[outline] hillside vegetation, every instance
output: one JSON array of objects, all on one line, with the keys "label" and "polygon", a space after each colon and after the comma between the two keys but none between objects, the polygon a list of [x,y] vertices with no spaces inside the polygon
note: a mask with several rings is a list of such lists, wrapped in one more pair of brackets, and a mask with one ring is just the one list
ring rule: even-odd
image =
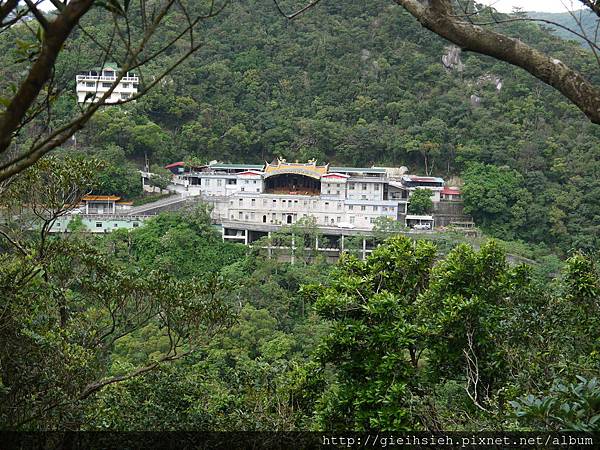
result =
[{"label": "hillside vegetation", "polygon": [[[0,207],[5,212],[0,245],[0,428],[19,430],[261,430],[598,431],[600,424],[600,272],[597,255],[571,249],[597,249],[600,223],[600,131],[557,93],[515,68],[470,53],[448,58],[446,44],[416,24],[401,9],[383,1],[325,0],[294,23],[283,19],[269,2],[248,1],[234,3],[213,21],[203,23],[205,46],[147,97],[125,107],[106,107],[69,145],[20,174],[0,195]],[[335,266],[302,248],[295,251],[295,265],[278,261],[285,248],[265,249],[224,242],[211,222],[207,205],[156,216],[138,228],[91,236],[72,226],[72,233],[49,234],[49,229],[91,185],[98,192],[140,196],[139,169],[147,157],[154,166],[185,159],[257,162],[276,156],[302,160],[313,157],[341,165],[408,165],[411,171],[464,179],[465,207],[483,228],[504,241],[478,239],[465,244],[464,237],[445,232],[415,241],[386,229],[376,230],[381,243],[366,261],[358,260],[351,245]],[[88,38],[79,31],[58,62],[56,72],[71,92],[56,99],[52,127],[64,121],[75,105],[75,72],[100,63]],[[598,69],[585,50],[526,23],[512,23],[506,30],[574,65],[598,81]],[[319,230],[306,222],[272,234],[273,242],[314,242]],[[107,27],[95,10],[83,26],[97,39],[108,39]],[[514,251],[528,260],[546,254],[538,266],[516,265],[505,254]],[[0,65],[0,83],[10,83],[21,63]],[[0,37],[0,59],[16,56]],[[168,53],[153,61],[150,72],[173,56]],[[563,264],[547,254],[549,247],[565,256]]]},{"label": "hillside vegetation", "polygon": [[[248,1],[232,4],[218,17],[203,24],[205,45],[149,96],[130,106],[104,109],[77,138],[78,150],[102,157],[110,163],[99,191],[134,196],[140,193],[134,169],[142,165],[145,154],[153,165],[194,157],[204,160],[259,162],[280,156],[293,160],[313,158],[338,164],[408,166],[412,172],[427,172],[446,177],[467,171],[466,181],[474,186],[466,195],[468,210],[492,233],[504,239],[518,239],[563,248],[591,248],[597,245],[600,185],[598,153],[600,133],[564,98],[520,69],[474,54],[460,54],[463,69],[446,69],[442,62],[447,43],[418,25],[402,9],[384,1],[358,2],[323,2],[294,22],[285,21],[269,2]],[[530,23],[504,24],[506,30],[599,78],[589,53],[575,44],[566,43]],[[88,38],[81,34],[62,57],[60,73],[97,65]],[[91,17],[86,25],[87,32],[100,36],[109,31]],[[75,102],[74,93],[58,99],[66,114]],[[153,62],[157,67],[168,59],[168,54]],[[493,183],[504,178],[511,188]]]}]

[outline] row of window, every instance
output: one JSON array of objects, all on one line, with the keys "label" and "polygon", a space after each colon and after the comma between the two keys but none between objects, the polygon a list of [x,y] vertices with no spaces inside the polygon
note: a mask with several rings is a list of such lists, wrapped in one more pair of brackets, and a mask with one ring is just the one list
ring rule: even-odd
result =
[{"label": "row of window", "polygon": [[[282,205],[287,207],[299,205],[299,200],[283,199],[280,201]],[[381,212],[388,212],[388,207],[386,206],[371,205],[369,209],[373,212],[379,212],[381,207]],[[359,207],[361,212],[366,212],[368,205],[348,205],[348,210],[353,211],[355,206]],[[277,206],[277,199],[272,199],[271,202],[267,199],[262,199],[262,206],[266,207],[270,202],[273,206]],[[342,202],[335,202],[337,210],[342,210]],[[257,203],[256,199],[251,199],[250,204],[251,207],[255,207]],[[239,207],[243,206],[244,202],[244,198],[238,198]],[[317,207],[317,201],[311,201],[311,207]],[[330,206],[330,202],[324,202],[324,206],[326,210]],[[308,200],[303,200],[302,202],[303,206],[308,206]],[[230,199],[230,205],[234,205],[234,201]],[[389,207],[389,211],[393,211],[393,207]]]},{"label": "row of window", "polygon": [[[255,185],[258,184],[258,180],[240,180],[243,182],[239,184],[243,184],[247,185],[251,184]],[[211,185],[213,180],[212,179],[208,178],[204,178],[202,182],[205,186],[209,186]],[[235,185],[237,184],[237,180],[235,179],[228,179],[226,180],[228,185]],[[216,180],[216,186],[219,187],[223,186],[223,179],[217,178],[219,179],[214,180],[215,182]]]},{"label": "row of window", "polygon": [[[269,214],[263,214],[261,219],[264,224],[270,219],[271,223],[277,222],[279,215],[281,223],[293,223],[295,216],[291,214],[281,213],[273,213]],[[247,220],[254,221],[256,218],[256,212],[244,213],[239,210],[237,219],[242,220]],[[322,223],[326,225],[340,223],[342,220],[341,216],[334,217],[325,216]],[[348,221],[352,224],[355,224],[356,220],[355,216],[350,216]],[[371,224],[375,223],[376,218],[372,217],[368,219]],[[231,214],[230,218],[235,220],[235,214]],[[308,214],[302,214],[301,218],[306,218]],[[318,219],[316,223],[319,223]]]},{"label": "row of window", "polygon": [[[103,227],[103,223],[101,222],[96,222],[95,224],[96,228],[101,228]],[[135,228],[139,227],[139,223],[137,222],[135,222],[131,225]],[[113,228],[118,228],[118,224],[116,223],[114,223],[113,226]]]},{"label": "row of window", "polygon": [[[126,88],[127,89],[132,87],[136,90],[138,88],[138,84],[134,83],[125,83],[125,82],[120,84],[121,89],[122,88]],[[92,88],[96,87],[96,82],[92,82],[88,81],[86,82],[85,83],[85,87]],[[103,88],[110,88],[113,84],[109,82],[101,82],[100,85]]]},{"label": "row of window", "polygon": [[[353,190],[357,189],[356,188],[356,185],[361,185],[363,191],[364,190],[368,190],[368,184],[366,183],[355,183],[352,182],[348,183],[348,189]],[[374,183],[374,189],[375,191],[379,191],[380,187],[378,183]]]}]

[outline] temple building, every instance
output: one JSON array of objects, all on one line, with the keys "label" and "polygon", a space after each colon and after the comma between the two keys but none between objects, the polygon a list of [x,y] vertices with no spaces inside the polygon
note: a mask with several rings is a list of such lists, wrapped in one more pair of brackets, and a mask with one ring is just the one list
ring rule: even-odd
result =
[{"label": "temple building", "polygon": [[[444,180],[436,177],[419,177],[406,175],[406,168],[362,167],[338,167],[327,164],[319,165],[313,160],[306,163],[290,163],[282,158],[263,165],[247,164],[225,164],[214,162],[198,167],[187,167],[183,161],[166,166],[173,174],[173,182],[178,190],[189,195],[199,195],[214,206],[213,218],[216,222],[235,230],[235,225],[254,227],[258,230],[294,224],[303,218],[312,217],[319,228],[371,231],[378,217],[386,217],[410,225],[417,222],[405,220],[410,196],[415,189],[426,188],[432,191],[432,201],[440,202],[440,193],[444,188]],[[435,225],[432,218],[431,227]]]}]

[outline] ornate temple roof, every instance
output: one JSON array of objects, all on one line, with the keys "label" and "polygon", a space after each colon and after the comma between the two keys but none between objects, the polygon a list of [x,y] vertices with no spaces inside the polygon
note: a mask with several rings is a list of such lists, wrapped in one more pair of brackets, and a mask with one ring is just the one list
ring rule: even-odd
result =
[{"label": "ornate temple roof", "polygon": [[300,162],[289,163],[284,159],[279,159],[271,163],[267,163],[264,171],[265,173],[265,178],[276,175],[285,174],[297,174],[306,176],[317,179],[328,172],[328,164],[323,166],[316,166],[316,160],[311,160],[307,163],[298,163]]}]

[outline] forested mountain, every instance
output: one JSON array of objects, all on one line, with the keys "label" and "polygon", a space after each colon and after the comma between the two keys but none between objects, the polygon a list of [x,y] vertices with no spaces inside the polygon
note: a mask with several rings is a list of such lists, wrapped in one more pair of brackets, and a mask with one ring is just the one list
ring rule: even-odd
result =
[{"label": "forested mountain", "polygon": [[[293,22],[282,18],[270,2],[248,1],[233,3],[215,18],[203,23],[205,45],[148,96],[131,106],[104,109],[77,137],[77,149],[105,157],[111,163],[99,191],[135,196],[136,190],[134,167],[141,167],[145,153],[155,165],[192,157],[207,160],[258,162],[279,156],[302,161],[312,157],[338,164],[359,165],[407,165],[413,173],[426,171],[442,176],[460,175],[470,166],[466,180],[477,187],[466,190],[467,208],[488,231],[507,239],[519,239],[568,249],[572,247],[590,248],[597,244],[600,184],[598,154],[600,131],[585,120],[579,111],[559,94],[521,70],[476,54],[449,55],[447,69],[441,58],[449,53],[446,42],[421,27],[399,7],[384,1],[323,2]],[[587,72],[592,79],[598,79],[600,72],[586,50],[553,36],[531,23],[512,23],[502,28]],[[60,72],[70,84],[71,95],[63,95],[59,102],[65,112],[75,105],[74,78],[75,70],[98,65],[88,37],[80,31],[77,39],[59,60]],[[85,24],[87,32],[98,37],[108,32],[104,25],[90,16]],[[168,53],[151,62],[156,68],[168,61]],[[511,186],[496,185],[502,177]],[[145,72],[147,83],[152,73]]]},{"label": "forested mountain", "polygon": [[[215,18],[202,23],[204,46],[145,97],[130,105],[104,108],[74,140],[2,186],[0,203],[3,213],[0,248],[0,428],[20,430],[422,430],[426,431],[559,430],[597,431],[600,424],[600,272],[597,255],[572,249],[597,250],[600,224],[600,130],[560,95],[521,70],[488,58],[456,52],[391,3],[379,1],[323,1],[294,22],[283,19],[271,2],[248,1],[234,2]],[[335,267],[302,247],[294,249],[295,265],[277,259],[290,250],[276,244],[272,256],[262,248],[223,242],[204,206],[160,215],[135,229],[97,235],[82,233],[75,218],[68,233],[51,235],[48,230],[93,185],[98,193],[139,196],[139,172],[147,155],[152,166],[187,159],[259,162],[276,156],[357,165],[408,165],[411,171],[464,179],[465,206],[485,230],[508,241],[523,239],[541,253],[551,248],[566,258],[532,266],[510,264],[500,242],[482,240],[470,247],[463,236],[441,232],[433,241],[394,235],[393,230],[376,230],[379,245],[365,262],[353,255],[352,244]],[[55,75],[69,90],[55,100],[50,126],[59,126],[75,107],[75,73],[103,63],[90,41],[111,39],[100,8],[88,14],[57,62]],[[600,72],[590,54],[576,43],[566,42],[529,22],[498,25],[582,70],[598,83]],[[16,50],[0,37],[0,86],[11,86],[30,37],[22,26],[7,31],[24,35]],[[272,242],[317,242],[315,224],[301,223],[271,235]],[[144,70],[144,83],[152,82],[153,71],[166,66],[175,55],[166,51]],[[148,47],[150,53],[172,37],[168,32]],[[186,20],[174,12],[166,22]]]},{"label": "forested mountain", "polygon": [[585,36],[593,42],[597,42],[597,29],[598,17],[591,11],[587,9],[581,9],[576,11],[559,13],[537,12],[526,12],[527,16],[534,19],[541,19],[551,21],[562,26],[557,26],[550,24],[541,24],[551,30],[554,34],[566,40],[571,40],[576,41],[587,47],[585,39],[572,33],[564,28],[567,28]]}]

